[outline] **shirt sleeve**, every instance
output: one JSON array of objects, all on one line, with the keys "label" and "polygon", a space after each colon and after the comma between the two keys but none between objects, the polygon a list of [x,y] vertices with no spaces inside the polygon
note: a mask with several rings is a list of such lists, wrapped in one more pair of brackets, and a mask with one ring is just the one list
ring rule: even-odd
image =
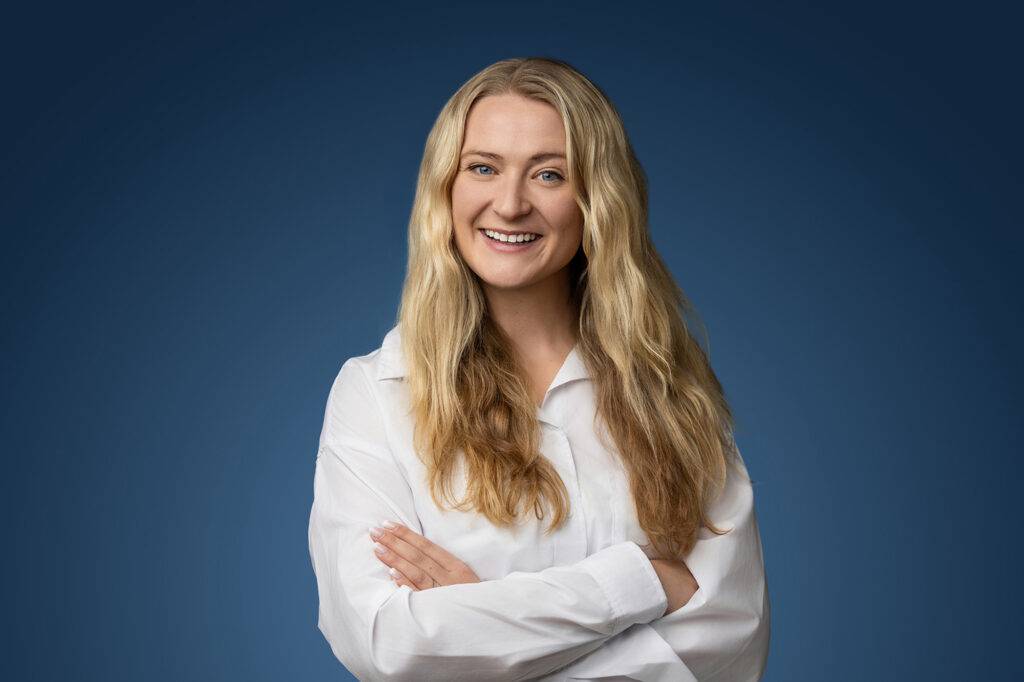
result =
[{"label": "shirt sleeve", "polygon": [[635,624],[648,622],[664,613],[668,602],[658,577],[641,547],[625,541],[605,548],[572,565],[556,566],[535,572],[513,572],[501,579],[415,591],[393,584],[384,565],[373,552],[368,529],[385,519],[395,519],[420,532],[412,491],[389,450],[375,397],[361,365],[351,360],[344,364],[331,390],[314,473],[314,493],[309,525],[309,548],[319,593],[319,627],[339,661],[359,679],[390,680],[530,680],[564,667]]},{"label": "shirt sleeve", "polygon": [[694,548],[685,560],[700,587],[688,603],[676,611],[647,623],[636,624],[623,633],[606,641],[600,648],[576,661],[557,675],[542,679],[572,681],[623,677],[649,682],[673,680],[699,680],[703,682],[753,682],[761,679],[765,670],[770,640],[770,602],[765,576],[762,547],[753,499],[752,485],[744,462],[736,449],[735,468],[730,468],[725,488],[710,513],[713,523],[721,529],[732,528],[727,534],[718,536],[703,528]]}]

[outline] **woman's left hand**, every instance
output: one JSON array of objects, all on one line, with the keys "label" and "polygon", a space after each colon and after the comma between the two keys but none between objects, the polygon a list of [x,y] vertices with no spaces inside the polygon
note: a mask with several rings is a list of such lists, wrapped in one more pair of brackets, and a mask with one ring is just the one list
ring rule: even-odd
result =
[{"label": "woman's left hand", "polygon": [[407,585],[415,591],[448,585],[481,582],[470,567],[453,555],[423,536],[400,524],[390,524],[394,527],[375,527],[370,530],[371,538],[375,540],[375,552],[378,558],[391,569],[393,580],[399,585]]}]

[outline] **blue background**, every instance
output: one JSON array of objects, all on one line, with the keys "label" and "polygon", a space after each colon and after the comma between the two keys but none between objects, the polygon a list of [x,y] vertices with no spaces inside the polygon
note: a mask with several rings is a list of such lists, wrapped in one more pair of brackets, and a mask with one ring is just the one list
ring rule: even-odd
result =
[{"label": "blue background", "polygon": [[406,258],[406,226],[425,137],[443,103],[472,73],[501,58],[539,54],[566,59],[597,82],[618,106],[650,181],[651,229],[657,246],[709,327],[712,361],[738,414],[737,438],[754,481],[772,603],[773,633],[767,680],[1021,679],[1024,663],[1008,655],[1022,640],[1020,584],[1022,257],[1019,18],[995,7],[876,6],[825,9],[808,4],[705,3],[682,9],[637,2],[602,10],[587,2],[366,7],[185,3],[170,7],[53,5],[8,14],[3,24],[2,262],[4,613],[3,679],[174,680],[346,679],[316,627],[317,598],[306,537],[317,438],[330,385],[345,358],[374,350],[394,320]]}]

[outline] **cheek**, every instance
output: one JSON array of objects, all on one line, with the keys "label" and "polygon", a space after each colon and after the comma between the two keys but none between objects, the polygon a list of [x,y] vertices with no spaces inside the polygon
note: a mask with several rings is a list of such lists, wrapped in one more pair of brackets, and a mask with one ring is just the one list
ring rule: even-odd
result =
[{"label": "cheek", "polygon": [[456,182],[453,186],[451,194],[452,213],[458,223],[467,219],[471,218],[476,211],[476,207],[480,202],[473,188],[463,183]]},{"label": "cheek", "polygon": [[554,215],[560,235],[562,235],[567,248],[571,248],[574,252],[582,239],[583,223],[582,214],[574,201],[569,205],[564,204],[560,205]]}]

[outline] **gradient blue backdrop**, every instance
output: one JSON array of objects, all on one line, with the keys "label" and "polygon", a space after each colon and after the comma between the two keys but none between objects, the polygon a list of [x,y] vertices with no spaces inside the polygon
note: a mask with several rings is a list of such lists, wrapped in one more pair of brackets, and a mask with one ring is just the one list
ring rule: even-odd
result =
[{"label": "gradient blue backdrop", "polygon": [[11,680],[346,680],[316,626],[317,598],[306,538],[317,439],[329,386],[345,358],[374,350],[393,322],[404,273],[406,226],[425,137],[440,107],[464,79],[500,58],[538,54],[564,58],[595,80],[617,104],[650,181],[651,228],[656,244],[708,325],[712,361],[738,414],[738,439],[753,477],[774,611],[768,680],[1022,679],[1024,664],[1008,655],[1022,641],[1019,554],[1021,461],[1021,222],[1019,18],[996,8],[947,9],[933,4],[823,9],[807,4],[710,3],[674,9],[638,2],[599,12],[590,2],[363,7],[188,3],[162,8],[69,4],[8,12],[3,24],[2,257],[4,624],[0,677]]}]

